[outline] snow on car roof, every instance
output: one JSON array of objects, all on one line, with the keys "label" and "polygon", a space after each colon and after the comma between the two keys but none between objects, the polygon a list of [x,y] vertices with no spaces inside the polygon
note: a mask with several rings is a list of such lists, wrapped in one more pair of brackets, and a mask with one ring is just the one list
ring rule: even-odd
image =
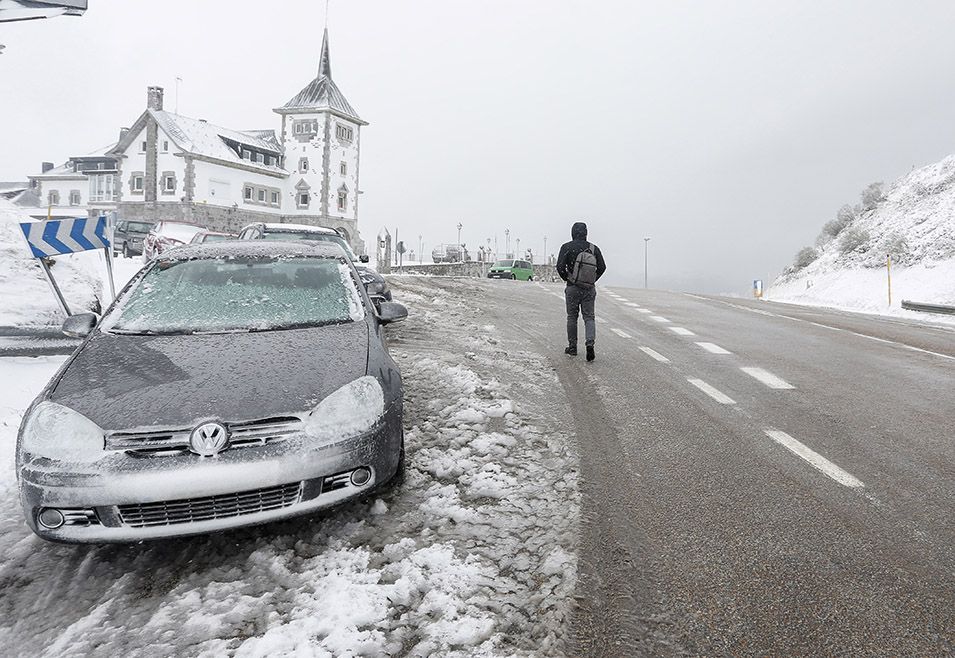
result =
[{"label": "snow on car roof", "polygon": [[183,223],[163,221],[161,226],[157,231],[161,235],[185,242],[191,240],[195,235],[204,229],[198,226]]},{"label": "snow on car roof", "polygon": [[348,261],[348,255],[339,245],[329,242],[307,242],[297,241],[293,242],[254,240],[229,241],[183,245],[163,252],[156,260],[170,260],[209,259],[233,257],[301,257],[344,258]]},{"label": "snow on car roof", "polygon": [[298,232],[302,231],[309,232],[339,235],[336,231],[329,228],[310,225],[285,223],[263,223],[262,226],[269,231],[274,232]]}]

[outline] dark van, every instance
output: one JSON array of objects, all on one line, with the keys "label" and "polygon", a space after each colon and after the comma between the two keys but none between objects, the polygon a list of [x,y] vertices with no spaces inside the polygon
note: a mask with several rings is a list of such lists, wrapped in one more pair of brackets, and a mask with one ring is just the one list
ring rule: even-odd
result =
[{"label": "dark van", "polygon": [[152,222],[119,220],[116,225],[114,234],[113,245],[114,252],[121,252],[123,256],[128,258],[143,253],[143,239],[153,226]]}]

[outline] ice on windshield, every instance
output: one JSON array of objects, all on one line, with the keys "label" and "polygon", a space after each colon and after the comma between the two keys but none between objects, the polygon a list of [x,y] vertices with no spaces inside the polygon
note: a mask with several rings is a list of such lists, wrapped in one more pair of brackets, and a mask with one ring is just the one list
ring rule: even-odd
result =
[{"label": "ice on windshield", "polygon": [[103,322],[102,330],[129,333],[178,333],[262,330],[321,325],[364,319],[364,308],[346,263],[330,258],[271,258],[231,258],[157,261]]},{"label": "ice on windshield", "polygon": [[345,240],[341,236],[330,234],[324,234],[316,232],[300,231],[271,231],[263,234],[261,239],[275,241],[295,241],[302,240],[331,242],[341,247],[352,261],[358,260]]}]

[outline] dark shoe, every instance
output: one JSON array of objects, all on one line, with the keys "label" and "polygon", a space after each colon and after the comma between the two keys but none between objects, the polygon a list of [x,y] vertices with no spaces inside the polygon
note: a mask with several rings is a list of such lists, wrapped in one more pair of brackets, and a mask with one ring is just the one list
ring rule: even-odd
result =
[{"label": "dark shoe", "polygon": [[595,351],[593,345],[588,345],[586,348],[586,361],[590,362],[595,360]]},{"label": "dark shoe", "polygon": [[572,356],[576,356],[578,354],[576,346],[568,346],[565,350],[565,354]]}]

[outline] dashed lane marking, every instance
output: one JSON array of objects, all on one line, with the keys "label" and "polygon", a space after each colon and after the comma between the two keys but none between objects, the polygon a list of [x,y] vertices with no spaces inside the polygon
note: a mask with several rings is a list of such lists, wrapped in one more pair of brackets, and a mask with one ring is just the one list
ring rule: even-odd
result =
[{"label": "dashed lane marking", "polygon": [[628,338],[626,339],[632,338],[632,336],[621,330],[617,328],[613,327],[611,331],[622,338]]},{"label": "dashed lane marking", "polygon": [[662,363],[669,363],[669,359],[658,352],[649,347],[641,346],[639,349],[652,358]]},{"label": "dashed lane marking", "polygon": [[731,352],[714,343],[710,342],[697,342],[696,344],[705,350],[709,352],[714,354],[725,355],[732,354]]},{"label": "dashed lane marking", "polygon": [[803,444],[786,433],[782,431],[767,428],[764,433],[773,440],[804,460],[826,475],[844,486],[851,488],[864,488],[864,483],[857,478]]},{"label": "dashed lane marking", "polygon": [[628,306],[636,308],[639,308],[639,304],[631,302],[626,302],[625,305]]},{"label": "dashed lane marking", "polygon": [[699,379],[688,378],[688,382],[700,390],[719,403],[726,405],[733,405],[737,403],[734,400],[706,382]]},{"label": "dashed lane marking", "polygon": [[653,313],[650,309],[640,308],[636,310],[638,310],[641,313],[647,314],[651,314]]},{"label": "dashed lane marking", "polygon": [[670,321],[666,318],[661,316],[653,315],[651,317],[652,320],[663,323],[669,323]]},{"label": "dashed lane marking", "polygon": [[741,370],[745,373],[753,377],[767,386],[773,389],[794,389],[795,387],[773,374],[761,368],[749,367],[742,367]]},{"label": "dashed lane marking", "polygon": [[695,334],[694,332],[688,329],[681,327],[669,327],[670,330],[679,335],[686,336],[694,336]]}]

